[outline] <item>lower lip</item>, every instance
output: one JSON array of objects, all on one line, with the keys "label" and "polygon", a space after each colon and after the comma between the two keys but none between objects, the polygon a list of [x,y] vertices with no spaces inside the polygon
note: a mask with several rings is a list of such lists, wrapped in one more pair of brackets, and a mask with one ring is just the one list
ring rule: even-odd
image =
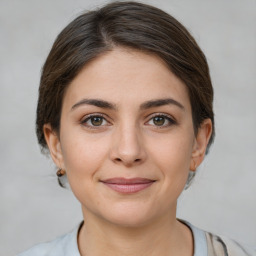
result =
[{"label": "lower lip", "polygon": [[102,183],[104,184],[115,191],[122,193],[129,194],[138,192],[143,190],[151,186],[154,182],[153,181],[148,183],[130,184],[124,184],[106,183]]}]

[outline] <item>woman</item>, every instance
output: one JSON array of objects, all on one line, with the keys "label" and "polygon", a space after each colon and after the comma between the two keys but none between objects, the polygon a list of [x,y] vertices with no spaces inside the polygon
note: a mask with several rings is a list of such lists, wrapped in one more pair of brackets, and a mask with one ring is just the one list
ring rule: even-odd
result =
[{"label": "woman", "polygon": [[189,223],[176,219],[176,210],[177,200],[187,182],[201,163],[214,138],[213,92],[206,58],[188,31],[174,18],[158,9],[147,5],[133,2],[114,2],[98,10],[82,14],[67,26],[57,38],[43,68],[41,79],[37,112],[37,134],[39,143],[43,150],[49,150],[52,158],[58,168],[57,174],[59,178],[67,176],[70,187],[81,204],[84,220],[74,231],[51,242],[38,245],[20,255],[70,255],[74,256],[121,255],[181,255],[185,256],[218,255],[254,255],[235,243],[195,228]]}]

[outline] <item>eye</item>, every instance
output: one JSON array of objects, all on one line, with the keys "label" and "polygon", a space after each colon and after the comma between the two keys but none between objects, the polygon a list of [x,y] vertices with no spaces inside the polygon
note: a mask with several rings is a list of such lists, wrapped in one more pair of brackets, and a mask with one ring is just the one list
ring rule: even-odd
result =
[{"label": "eye", "polygon": [[98,127],[107,125],[108,123],[106,119],[102,116],[98,114],[96,115],[90,115],[84,118],[81,122],[81,124],[90,128]]},{"label": "eye", "polygon": [[176,121],[168,115],[158,114],[154,116],[149,120],[148,124],[154,126],[156,126],[161,128],[162,127],[166,127],[170,126],[177,123],[176,122]]}]

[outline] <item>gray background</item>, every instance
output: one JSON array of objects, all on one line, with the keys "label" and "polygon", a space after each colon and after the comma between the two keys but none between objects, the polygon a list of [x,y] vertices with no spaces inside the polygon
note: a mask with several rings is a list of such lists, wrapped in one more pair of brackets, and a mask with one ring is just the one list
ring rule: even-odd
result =
[{"label": "gray background", "polygon": [[[84,9],[90,9],[107,1],[57,0],[0,0],[0,113],[1,117],[0,140],[0,167],[0,255],[12,255],[29,247],[38,242],[52,239],[76,226],[82,218],[79,204],[70,191],[62,189],[56,183],[55,168],[50,159],[40,154],[34,131],[35,113],[40,72],[41,67],[58,32]],[[255,84],[256,52],[256,0],[219,0],[215,1],[197,0],[154,0],[146,2],[159,7],[178,18],[192,33],[204,51],[208,59],[215,89],[216,139],[210,153],[201,167],[192,187],[181,196],[177,215],[204,229],[231,237],[245,243],[256,247],[256,172],[255,168],[256,152],[256,88]]]}]

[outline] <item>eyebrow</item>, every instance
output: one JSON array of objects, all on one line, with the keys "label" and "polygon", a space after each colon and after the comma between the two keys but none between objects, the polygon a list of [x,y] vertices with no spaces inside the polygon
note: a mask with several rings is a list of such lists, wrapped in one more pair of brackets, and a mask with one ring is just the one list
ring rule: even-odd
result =
[{"label": "eyebrow", "polygon": [[182,104],[175,100],[171,98],[167,98],[165,99],[159,99],[147,101],[140,106],[140,109],[143,110],[151,108],[156,107],[167,105],[174,105],[178,107],[183,110],[186,108],[182,105]]},{"label": "eyebrow", "polygon": [[73,110],[78,107],[82,105],[91,105],[101,108],[113,110],[117,110],[117,109],[116,105],[103,100],[95,99],[82,99],[82,100],[78,102],[72,106],[71,110]]},{"label": "eyebrow", "polygon": [[[141,104],[140,106],[140,110],[144,110],[156,107],[158,107],[166,105],[174,105],[178,107],[183,110],[185,109],[183,105],[177,101],[171,98],[166,98],[164,99],[159,99],[147,101]],[[117,110],[117,106],[115,104],[108,102],[104,100],[96,99],[82,99],[82,100],[78,102],[72,106],[71,110],[73,110],[82,105],[92,105],[101,108],[113,110]]]}]

